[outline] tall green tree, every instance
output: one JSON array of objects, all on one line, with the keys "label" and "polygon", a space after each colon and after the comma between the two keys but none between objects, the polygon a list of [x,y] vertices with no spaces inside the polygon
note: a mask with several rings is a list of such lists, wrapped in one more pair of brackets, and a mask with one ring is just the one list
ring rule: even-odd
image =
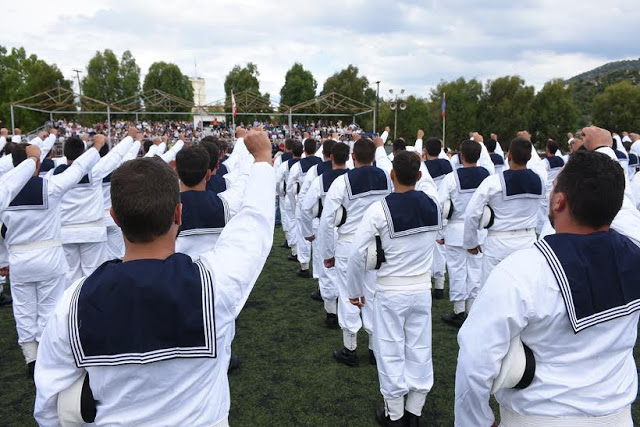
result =
[{"label": "tall green tree", "polygon": [[534,98],[534,86],[527,86],[524,80],[518,76],[506,76],[487,81],[480,105],[480,131],[486,134],[496,133],[506,150],[505,144],[515,138],[518,131],[529,128],[531,117],[531,108]]},{"label": "tall green tree", "polygon": [[[154,62],[150,67],[143,83],[143,91],[147,92],[154,89],[157,89],[188,101],[193,101],[194,95],[193,87],[188,76],[183,74],[178,66],[172,63],[160,62]],[[190,111],[190,107],[177,107],[172,110],[186,112]],[[169,115],[161,115],[153,118],[158,119],[176,117]]]},{"label": "tall green tree", "polygon": [[120,68],[120,63],[117,57],[113,51],[106,48],[104,52],[97,51],[95,55],[91,58],[87,66],[86,74],[82,81],[82,91],[83,95],[108,103],[112,103],[123,98],[123,83]]},{"label": "tall green tree", "polygon": [[531,107],[532,111],[530,126],[530,131],[536,141],[539,148],[542,148],[548,139],[553,139],[563,145],[564,150],[567,150],[565,134],[574,130],[580,116],[579,111],[574,102],[570,92],[565,86],[563,79],[556,79],[547,82],[541,90],[536,94]]},{"label": "tall green tree", "polygon": [[244,68],[239,65],[235,65],[225,78],[224,85],[226,98],[230,96],[232,91],[237,94],[246,90],[251,90],[259,94],[260,92],[260,86],[258,78],[260,74],[259,73],[256,65],[251,62],[249,62]]},{"label": "tall green tree", "polygon": [[120,61],[120,77],[122,81],[122,98],[127,98],[136,95],[140,90],[140,68],[137,64],[134,57],[128,49],[123,54]]},{"label": "tall green tree", "polygon": [[425,129],[426,134],[437,137],[441,139],[443,127],[441,112],[441,108],[443,97],[446,93],[446,110],[445,145],[456,150],[462,140],[468,137],[468,133],[480,129],[478,118],[483,87],[481,82],[475,79],[467,81],[461,77],[454,81],[448,82],[441,82],[436,88],[431,91],[429,103],[429,110],[428,114],[434,125],[429,130]]},{"label": "tall green tree", "polygon": [[[3,126],[10,127],[10,105],[14,102],[57,87],[71,89],[71,82],[65,79],[62,73],[55,64],[49,64],[34,55],[27,55],[25,48],[12,48],[9,53],[5,47],[0,46],[0,120]],[[49,115],[42,113],[20,109],[14,109],[14,117],[16,126],[28,131],[40,126],[49,119]],[[68,105],[67,108],[71,109],[74,105]]]},{"label": "tall green tree", "polygon": [[360,102],[370,105],[375,104],[375,99],[376,95],[375,90],[369,87],[369,80],[364,76],[359,75],[359,68],[350,64],[348,67],[332,75],[325,81],[321,95],[324,95],[333,92],[346,96]]},{"label": "tall green tree", "polygon": [[594,125],[619,133],[626,131],[636,130],[640,128],[640,86],[634,86],[628,81],[622,81],[606,88],[604,92],[594,98],[592,107],[593,119]]},{"label": "tall green tree", "polygon": [[285,82],[280,91],[281,103],[290,106],[294,106],[303,102],[313,99],[316,93],[317,83],[310,71],[304,69],[300,63],[294,63],[292,67],[288,71],[285,77]]}]

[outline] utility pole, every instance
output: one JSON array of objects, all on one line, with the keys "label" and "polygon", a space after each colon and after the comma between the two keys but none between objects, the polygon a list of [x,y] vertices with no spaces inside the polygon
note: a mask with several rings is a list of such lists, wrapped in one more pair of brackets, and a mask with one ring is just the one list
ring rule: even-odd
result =
[{"label": "utility pole", "polygon": [[379,127],[378,125],[379,121],[379,91],[380,81],[376,81],[377,88],[376,93],[376,112],[374,122],[374,133],[376,132]]},{"label": "utility pole", "polygon": [[78,84],[79,94],[82,95],[82,91],[81,86],[79,75],[82,71],[77,69],[73,69],[72,71],[76,73],[77,80]]}]

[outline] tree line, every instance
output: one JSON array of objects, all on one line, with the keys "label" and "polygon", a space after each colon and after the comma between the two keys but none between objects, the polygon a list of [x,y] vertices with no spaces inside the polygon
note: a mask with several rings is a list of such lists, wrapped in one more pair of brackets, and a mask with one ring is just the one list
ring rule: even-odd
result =
[{"label": "tree line", "polygon": [[[409,95],[402,99],[407,108],[398,112],[397,135],[412,139],[417,129],[424,129],[427,135],[442,137],[441,102],[446,92],[446,122],[445,139],[448,146],[455,146],[472,131],[498,134],[500,140],[507,142],[521,129],[528,129],[541,146],[548,138],[566,144],[566,134],[590,123],[615,131],[638,131],[640,127],[640,89],[635,78],[629,78],[629,73],[621,73],[594,85],[597,89],[590,88],[589,82],[580,81],[568,83],[561,79],[550,80],[537,92],[519,76],[505,76],[485,81],[461,78],[451,81],[442,81],[427,94]],[[193,100],[193,88],[189,79],[176,64],[161,61],[153,62],[141,83],[141,70],[131,52],[125,51],[120,58],[109,48],[95,54],[88,63],[81,82],[82,93],[89,97],[110,103],[129,98],[134,103],[138,92],[158,89],[182,99]],[[49,64],[33,55],[27,55],[23,48],[6,49],[0,45],[0,122],[9,123],[9,106],[12,102],[55,87],[72,88],[71,80],[66,80],[56,64]],[[291,106],[310,100],[319,95],[335,92],[374,107],[376,103],[376,92],[368,78],[361,74],[357,66],[350,65],[327,78],[320,91],[312,72],[296,62],[287,72],[280,93],[280,103]],[[225,96],[250,90],[263,99],[265,106],[271,101],[271,94],[261,92],[258,66],[252,62],[232,67],[224,79]],[[49,117],[35,112],[16,109],[16,123],[27,129],[38,127]],[[381,94],[378,127],[393,126],[396,112],[391,109],[391,99]],[[286,121],[285,117],[268,108],[263,108],[263,120]],[[358,116],[358,125],[368,130],[373,128],[373,115]],[[352,118],[348,116],[341,119],[348,123]]]}]

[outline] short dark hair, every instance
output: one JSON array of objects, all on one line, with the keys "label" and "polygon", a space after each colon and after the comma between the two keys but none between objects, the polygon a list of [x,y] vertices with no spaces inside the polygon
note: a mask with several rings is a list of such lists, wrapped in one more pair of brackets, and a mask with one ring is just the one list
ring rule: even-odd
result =
[{"label": "short dark hair", "polygon": [[111,179],[111,191],[112,206],[116,218],[124,235],[131,243],[148,243],[167,233],[173,223],[176,206],[180,203],[180,189],[177,175],[173,169],[161,159],[156,157],[135,159],[126,162],[113,172]]},{"label": "short dark hair", "polygon": [[315,154],[317,147],[316,140],[312,138],[306,138],[304,142],[304,151],[306,154],[311,155]]},{"label": "short dark hair", "polygon": [[106,142],[101,149],[99,151],[100,157],[104,157],[110,150],[109,146]]},{"label": "short dark hair", "polygon": [[374,143],[371,139],[367,138],[362,138],[354,143],[353,149],[353,153],[357,161],[362,164],[369,164],[373,162],[375,158],[376,147]]},{"label": "short dark hair", "polygon": [[209,157],[209,163],[208,167],[210,171],[216,169],[219,160],[220,152],[218,145],[214,142],[205,138],[201,142],[201,146],[206,149]]},{"label": "short dark hair", "polygon": [[460,149],[461,157],[465,162],[470,163],[477,163],[480,157],[482,149],[481,144],[475,141],[468,139],[463,141],[460,145]]},{"label": "short dark hair", "polygon": [[63,151],[65,157],[69,160],[74,161],[84,153],[85,149],[84,141],[77,137],[73,136],[68,138],[65,142]]},{"label": "short dark hair", "polygon": [[418,180],[419,171],[421,162],[419,156],[415,153],[404,150],[395,155],[394,154],[393,167],[396,178],[400,184],[410,186],[415,185]]},{"label": "short dark hair", "polygon": [[341,143],[335,143],[332,148],[331,153],[333,157],[333,161],[338,165],[344,165],[347,161],[350,153],[350,149],[348,145],[344,143],[340,142]]},{"label": "short dark hair", "polygon": [[427,152],[430,156],[438,156],[440,153],[442,149],[442,144],[440,140],[434,137],[429,137],[425,142],[425,148]]},{"label": "short dark hair", "polygon": [[328,157],[332,154],[332,150],[333,146],[337,143],[336,141],[331,139],[328,139],[323,142],[323,155],[324,157]]},{"label": "short dark hair", "polygon": [[24,143],[16,143],[12,149],[11,155],[12,157],[13,166],[16,167],[23,161],[27,159],[26,147],[30,144]]},{"label": "short dark hair", "polygon": [[630,151],[630,150],[632,143],[631,141],[626,140],[622,142],[622,143],[626,151]]},{"label": "short dark hair", "polygon": [[294,157],[298,157],[302,156],[303,152],[303,146],[301,142],[297,141],[295,141],[292,146],[291,151]]},{"label": "short dark hair", "polygon": [[145,154],[146,152],[147,154],[150,148],[153,143],[150,139],[145,139],[142,141],[142,145],[144,149]]},{"label": "short dark hair", "polygon": [[394,153],[405,150],[407,145],[404,139],[402,138],[398,138],[393,141],[392,148],[392,152]]},{"label": "short dark hair", "polygon": [[176,170],[182,183],[188,187],[193,187],[200,183],[204,179],[209,167],[209,155],[206,149],[201,145],[199,146],[194,146],[182,149],[176,154]]},{"label": "short dark hair", "polygon": [[290,151],[292,150],[293,146],[296,141],[296,140],[290,138],[286,138],[284,142],[285,144],[285,148]]},{"label": "short dark hair", "polygon": [[552,140],[548,140],[546,146],[550,153],[555,153],[559,149],[559,145],[556,141]]},{"label": "short dark hair", "polygon": [[624,172],[618,163],[606,155],[598,152],[583,150],[577,150],[571,156],[569,160],[557,177],[553,192],[565,194],[571,215],[577,222],[583,225],[595,228],[610,225],[622,206],[624,197],[625,183]]},{"label": "short dark hair", "polygon": [[495,150],[497,146],[497,142],[495,139],[491,138],[490,138],[485,141],[484,140],[484,144],[487,149],[489,153],[493,153]]},{"label": "short dark hair", "polygon": [[521,165],[526,165],[531,158],[532,143],[527,139],[518,137],[512,140],[509,148],[509,152],[514,163]]},{"label": "short dark hair", "polygon": [[218,137],[210,135],[208,136],[206,136],[200,140],[201,143],[206,142],[210,142],[215,144],[219,146],[220,142],[218,138]]}]

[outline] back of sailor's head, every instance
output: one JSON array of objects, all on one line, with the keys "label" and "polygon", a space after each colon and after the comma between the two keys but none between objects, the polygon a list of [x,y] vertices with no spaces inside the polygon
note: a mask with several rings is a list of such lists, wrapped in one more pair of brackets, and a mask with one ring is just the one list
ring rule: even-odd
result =
[{"label": "back of sailor's head", "polygon": [[530,141],[525,138],[519,137],[512,140],[509,149],[509,155],[511,159],[515,164],[520,165],[526,165],[531,158],[532,145]]},{"label": "back of sailor's head", "polygon": [[65,140],[63,151],[64,151],[64,155],[67,159],[72,161],[75,160],[83,154],[85,150],[85,144],[80,138],[71,136]]},{"label": "back of sailor's head", "polygon": [[419,178],[420,163],[421,161],[419,156],[414,153],[405,150],[394,155],[393,166],[393,170],[395,178],[401,185],[411,186],[415,185]]},{"label": "back of sailor's head", "polygon": [[442,145],[441,141],[437,138],[433,137],[429,137],[425,142],[425,148],[429,156],[438,156],[440,153],[442,149]]},{"label": "back of sailor's head", "polygon": [[295,141],[292,146],[291,151],[294,157],[298,157],[302,156],[304,150],[303,147],[302,143],[299,141]]},{"label": "back of sailor's head", "polygon": [[333,146],[338,142],[332,139],[328,139],[323,142],[323,156],[328,158],[331,155]]},{"label": "back of sailor's head", "polygon": [[337,142],[332,146],[331,153],[332,159],[335,164],[340,166],[345,165],[348,160],[350,152],[350,147],[346,144],[341,142]]},{"label": "back of sailor's head", "polygon": [[315,139],[311,138],[307,138],[304,142],[304,151],[307,155],[311,155],[315,154],[317,148],[317,144]]},{"label": "back of sailor's head", "polygon": [[212,171],[218,167],[218,163],[220,156],[220,149],[218,144],[212,140],[208,140],[207,137],[202,140],[200,145],[206,150],[208,154],[209,162],[208,168]]},{"label": "back of sailor's head", "polygon": [[209,169],[209,155],[206,148],[200,145],[181,149],[176,156],[176,170],[180,179],[185,186],[190,187],[194,187],[203,181]]},{"label": "back of sailor's head", "polygon": [[113,172],[111,179],[111,200],[115,218],[127,240],[134,243],[149,243],[166,234],[175,222],[176,208],[180,202],[180,191],[178,177],[173,169],[160,158],[142,158],[126,162]]},{"label": "back of sailor's head", "polygon": [[362,164],[369,164],[373,162],[375,157],[375,152],[376,148],[374,143],[371,139],[367,138],[362,138],[354,143],[353,148],[353,154],[358,162]]},{"label": "back of sailor's head", "polygon": [[469,139],[461,141],[463,142],[460,145],[460,150],[461,158],[467,163],[473,164],[477,162],[480,156],[481,152],[481,145],[477,142]]}]

